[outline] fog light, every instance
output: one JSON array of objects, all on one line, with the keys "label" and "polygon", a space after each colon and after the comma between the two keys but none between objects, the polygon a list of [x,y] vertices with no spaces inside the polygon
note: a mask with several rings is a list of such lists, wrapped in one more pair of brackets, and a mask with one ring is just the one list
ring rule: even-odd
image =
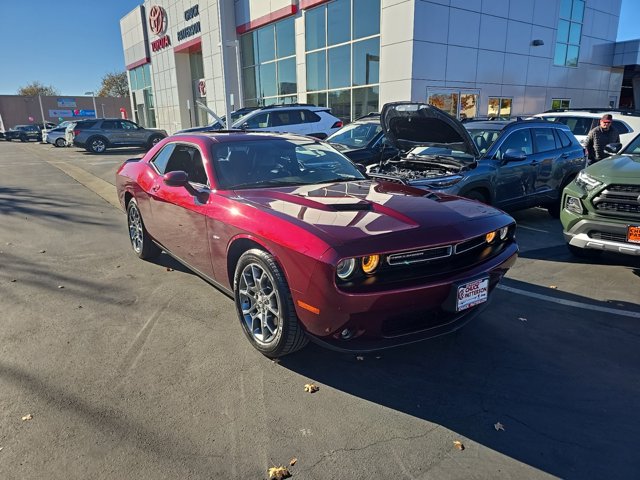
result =
[{"label": "fog light", "polygon": [[487,243],[491,243],[495,240],[496,236],[496,232],[494,231],[492,232],[490,232],[485,235],[485,239]]},{"label": "fog light", "polygon": [[373,255],[367,256],[362,258],[361,263],[362,269],[365,274],[371,274],[375,271],[379,264],[379,259],[380,259],[379,255]]},{"label": "fog light", "polygon": [[574,213],[581,214],[583,213],[583,209],[581,201],[578,197],[567,196],[566,199],[565,204],[565,208],[566,210]]},{"label": "fog light", "polygon": [[503,227],[499,230],[499,237],[502,241],[506,240],[508,233],[509,227],[507,226]]},{"label": "fog light", "polygon": [[347,340],[353,337],[354,333],[352,330],[348,329],[344,329],[341,333],[341,335],[340,335],[343,340]]}]

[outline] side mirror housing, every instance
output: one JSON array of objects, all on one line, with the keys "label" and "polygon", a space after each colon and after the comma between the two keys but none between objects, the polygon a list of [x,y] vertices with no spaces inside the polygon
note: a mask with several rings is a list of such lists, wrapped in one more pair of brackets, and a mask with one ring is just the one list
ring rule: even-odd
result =
[{"label": "side mirror housing", "polygon": [[619,152],[622,147],[622,143],[610,143],[605,146],[604,150],[608,153],[615,154]]},{"label": "side mirror housing", "polygon": [[521,149],[509,148],[511,149],[507,149],[507,150],[503,156],[503,161],[507,162],[512,161],[519,161],[526,160],[526,155]]},{"label": "side mirror housing", "polygon": [[182,171],[173,171],[167,173],[163,176],[163,180],[166,185],[172,187],[185,187],[189,185],[188,180],[188,176],[186,172]]}]

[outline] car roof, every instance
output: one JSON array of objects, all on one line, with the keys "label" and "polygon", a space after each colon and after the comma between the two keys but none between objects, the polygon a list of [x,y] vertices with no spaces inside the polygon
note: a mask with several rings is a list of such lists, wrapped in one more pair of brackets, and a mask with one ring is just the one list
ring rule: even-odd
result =
[{"label": "car roof", "polygon": [[318,138],[289,133],[266,132],[260,131],[226,130],[219,130],[217,131],[193,132],[177,133],[168,138],[171,140],[177,137],[181,139],[189,140],[207,138],[211,139],[216,143],[231,143],[240,141],[275,140],[309,140],[320,143]]}]

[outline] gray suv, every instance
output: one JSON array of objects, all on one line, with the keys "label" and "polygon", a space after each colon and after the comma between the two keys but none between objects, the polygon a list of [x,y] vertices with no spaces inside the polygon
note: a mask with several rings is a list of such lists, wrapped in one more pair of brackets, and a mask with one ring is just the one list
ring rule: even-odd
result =
[{"label": "gray suv", "polygon": [[73,128],[74,141],[73,142],[75,146],[81,147],[92,153],[104,153],[108,148],[127,147],[140,147],[149,149],[161,140],[167,136],[166,131],[158,129],[150,129],[144,128],[129,120],[104,118],[106,119],[95,119],[78,121]]},{"label": "gray suv", "polygon": [[381,115],[381,124],[386,137],[401,152],[397,156],[368,167],[366,172],[372,177],[406,184],[437,193],[457,195],[477,200],[505,210],[514,210],[538,206],[546,207],[551,215],[557,218],[560,212],[560,201],[562,190],[586,165],[585,151],[566,125],[542,120],[468,122],[464,124],[433,106],[419,103],[397,102],[384,105]]}]

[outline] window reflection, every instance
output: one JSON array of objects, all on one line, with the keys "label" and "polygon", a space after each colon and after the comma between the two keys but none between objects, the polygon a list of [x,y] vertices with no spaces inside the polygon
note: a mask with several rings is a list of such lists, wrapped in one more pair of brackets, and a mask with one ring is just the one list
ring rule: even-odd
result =
[{"label": "window reflection", "polygon": [[368,40],[357,42],[353,44],[353,86],[375,84],[379,83],[379,36]]},{"label": "window reflection", "polygon": [[275,24],[277,51],[277,57],[280,58],[295,55],[295,29],[294,18],[292,17]]},{"label": "window reflection", "polygon": [[290,58],[288,59],[277,62],[278,95],[284,95],[295,94],[297,91],[295,58]]},{"label": "window reflection", "polygon": [[305,11],[305,33],[306,51],[313,50],[324,47],[326,46],[325,29],[325,13],[326,9],[325,6]]},{"label": "window reflection", "polygon": [[350,86],[350,66],[351,62],[349,45],[334,48],[327,50],[328,58],[328,66],[329,88],[337,88]]},{"label": "window reflection", "polygon": [[322,90],[326,88],[326,51],[322,51],[311,53],[306,55],[307,80],[307,90]]},{"label": "window reflection", "polygon": [[380,0],[353,0],[353,38],[355,39],[375,35],[380,33]]},{"label": "window reflection", "polygon": [[336,0],[328,4],[327,9],[327,45],[333,45],[346,42],[350,40],[351,32],[350,33],[351,15],[351,0]]},{"label": "window reflection", "polygon": [[257,39],[259,47],[258,52],[258,57],[259,63],[266,62],[275,59],[275,48],[274,27],[272,25],[262,28],[257,31]]}]

